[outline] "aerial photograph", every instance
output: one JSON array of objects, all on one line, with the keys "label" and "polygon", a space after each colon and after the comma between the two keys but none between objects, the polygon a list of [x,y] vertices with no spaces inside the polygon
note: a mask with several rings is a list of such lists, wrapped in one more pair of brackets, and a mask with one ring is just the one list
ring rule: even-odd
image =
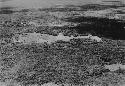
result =
[{"label": "aerial photograph", "polygon": [[125,0],[0,0],[0,86],[125,86]]}]

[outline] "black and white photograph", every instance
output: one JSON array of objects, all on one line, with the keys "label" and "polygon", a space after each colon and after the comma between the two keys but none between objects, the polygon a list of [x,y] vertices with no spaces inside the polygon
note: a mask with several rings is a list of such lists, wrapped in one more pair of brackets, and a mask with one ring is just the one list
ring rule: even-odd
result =
[{"label": "black and white photograph", "polygon": [[0,0],[0,86],[125,86],[125,0]]}]

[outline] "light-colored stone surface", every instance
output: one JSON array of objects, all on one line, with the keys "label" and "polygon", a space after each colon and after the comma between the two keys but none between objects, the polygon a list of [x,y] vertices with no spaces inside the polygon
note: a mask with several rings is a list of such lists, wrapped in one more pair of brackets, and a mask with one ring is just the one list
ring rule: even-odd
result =
[{"label": "light-colored stone surface", "polygon": [[13,37],[13,41],[14,43],[19,42],[24,44],[35,43],[45,43],[45,42],[49,44],[50,44],[59,40],[66,41],[71,41],[69,40],[74,38],[75,39],[81,38],[83,39],[87,39],[87,38],[97,42],[102,42],[102,39],[97,36],[87,35],[89,36],[80,36],[76,37],[70,36],[72,37],[66,36],[65,36],[61,33],[58,34],[58,36],[55,36],[46,34],[34,33],[36,32],[32,33],[27,33],[21,34],[16,37],[17,36]]},{"label": "light-colored stone surface", "polygon": [[90,39],[97,42],[102,42],[102,39],[97,36],[90,36]]},{"label": "light-colored stone surface", "polygon": [[125,65],[119,64],[113,64],[111,65],[105,65],[105,68],[110,70],[111,71],[115,71],[119,69],[120,68],[125,70]]}]

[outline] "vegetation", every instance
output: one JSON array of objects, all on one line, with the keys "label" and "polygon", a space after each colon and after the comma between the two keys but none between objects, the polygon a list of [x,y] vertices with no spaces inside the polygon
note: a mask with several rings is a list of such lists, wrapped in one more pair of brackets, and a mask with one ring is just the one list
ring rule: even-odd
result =
[{"label": "vegetation", "polygon": [[[2,53],[1,54],[1,59],[2,73],[5,75],[1,75],[3,80],[5,80],[10,77],[18,82],[20,82],[26,85],[31,84],[38,84],[40,85],[48,82],[63,83],[82,84],[88,84],[85,82],[90,82],[91,78],[96,79],[98,79],[104,76],[108,79],[107,74],[112,73],[108,70],[106,70],[103,66],[106,64],[111,64],[124,61],[124,55],[125,55],[123,51],[119,51],[118,47],[110,42],[109,44],[103,43],[92,43],[92,42],[85,44],[85,40],[76,39],[78,40],[71,40],[71,42],[63,42],[59,41],[50,45],[42,44],[21,45],[14,45],[9,47],[5,47],[1,49]],[[12,74],[14,75],[7,76],[7,74]]]},{"label": "vegetation", "polygon": [[[12,44],[11,41],[7,42],[5,43],[7,44],[0,44],[0,76],[0,80],[1,82],[5,82],[11,79],[16,82],[19,83],[23,84],[23,86],[27,86],[32,84],[36,84],[41,85],[48,82],[53,82],[58,84],[69,83],[67,84],[81,85],[83,86],[88,84],[91,86],[95,84],[95,85],[100,86],[108,86],[112,85],[114,86],[121,83],[125,82],[124,77],[124,71],[120,70],[113,72],[109,70],[104,68],[104,65],[108,64],[112,64],[119,63],[124,64],[125,59],[123,58],[125,57],[124,40],[114,40],[103,37],[103,42],[99,43],[92,41],[88,39],[73,39],[68,42],[60,41],[54,42],[56,43],[48,44],[44,43],[44,44],[35,43],[29,44]],[[60,27],[62,28],[57,27],[41,26],[37,27],[30,25],[27,24],[28,23],[28,19],[39,19],[39,16],[35,17],[31,15],[27,18],[25,18],[24,13],[20,13],[20,15],[12,14],[16,16],[13,20],[6,19],[0,27],[0,39],[6,38],[11,40],[11,39],[16,33],[35,32],[43,33],[54,34],[54,35],[60,32],[62,32],[67,35],[71,35],[72,34],[77,36],[77,35],[81,34],[77,27],[72,28],[66,27]],[[107,25],[108,24],[102,21],[103,20],[98,20],[94,19],[93,22],[99,23]],[[25,22],[26,20],[26,25],[22,24],[23,19]],[[103,26],[95,24],[95,26],[100,27],[102,28]],[[26,12],[27,14],[27,10],[22,10],[22,12]],[[111,23],[111,26],[115,24],[110,22],[109,22],[107,23]],[[6,18],[10,18],[10,16],[8,17],[4,17]],[[18,24],[14,24],[17,22],[18,20]],[[49,14],[48,17],[50,18]],[[120,26],[119,22],[118,25]],[[47,17],[46,20],[48,19]]]}]

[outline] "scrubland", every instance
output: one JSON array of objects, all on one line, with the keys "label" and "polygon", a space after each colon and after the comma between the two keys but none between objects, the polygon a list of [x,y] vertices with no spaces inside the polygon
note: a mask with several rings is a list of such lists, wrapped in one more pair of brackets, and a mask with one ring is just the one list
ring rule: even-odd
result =
[{"label": "scrubland", "polygon": [[8,85],[6,86],[20,86],[17,84],[21,84],[21,86],[41,86],[46,83],[52,82],[60,85],[64,83],[64,86],[68,85],[81,86],[120,86],[124,86],[125,80],[125,70],[123,69],[119,69],[116,71],[109,71],[111,70],[105,68],[105,65],[109,65],[118,63],[124,65],[125,51],[124,46],[124,40],[113,40],[108,38],[102,37],[103,42],[98,43],[94,41],[92,41],[88,39],[73,39],[68,42],[60,41],[50,44],[42,43],[22,44],[16,43],[12,43],[12,38],[15,34],[20,33],[36,32],[56,35],[60,32],[62,32],[67,35],[72,35],[76,36],[80,34],[76,30],[72,29],[69,29],[69,27],[59,27],[39,26],[29,25],[28,22],[33,20],[42,19],[44,18],[44,24],[49,22],[56,21],[58,18],[47,14],[42,12],[37,12],[38,15],[30,15],[36,13],[29,13],[27,17],[27,12],[21,12],[19,13],[12,14],[13,16],[7,14],[3,15],[1,13],[0,17],[2,21],[1,20],[0,31],[0,41],[1,39],[0,48],[0,79],[1,83],[8,83]]}]

